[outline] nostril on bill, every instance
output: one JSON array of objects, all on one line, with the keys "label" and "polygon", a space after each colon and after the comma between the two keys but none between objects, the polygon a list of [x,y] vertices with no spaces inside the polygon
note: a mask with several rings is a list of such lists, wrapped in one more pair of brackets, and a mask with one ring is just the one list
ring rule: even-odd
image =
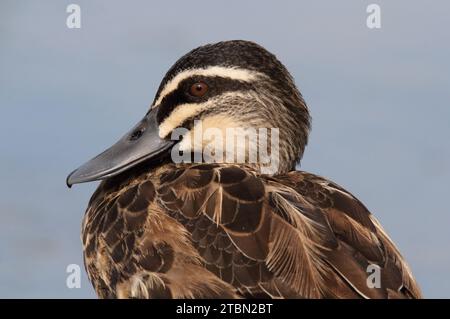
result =
[{"label": "nostril on bill", "polygon": [[129,139],[132,141],[139,139],[143,134],[144,130],[142,129],[138,129],[131,134]]}]

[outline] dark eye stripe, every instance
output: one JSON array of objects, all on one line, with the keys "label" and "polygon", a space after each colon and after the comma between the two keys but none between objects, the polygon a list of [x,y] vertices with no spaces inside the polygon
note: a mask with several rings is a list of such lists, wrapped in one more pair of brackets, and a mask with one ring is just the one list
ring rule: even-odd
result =
[{"label": "dark eye stripe", "polygon": [[187,101],[186,97],[180,89],[181,88],[177,88],[176,90],[172,92],[168,95],[164,97],[160,104],[158,112],[156,117],[158,125],[159,124],[161,124],[165,118],[167,118],[170,114],[175,108],[178,105],[186,103]]},{"label": "dark eye stripe", "polygon": [[[197,77],[199,76],[186,79],[179,83],[178,88],[163,98],[160,104],[157,116],[157,121],[159,125],[169,116],[178,105],[189,103],[201,103],[226,92],[239,91],[245,91],[253,89],[253,85],[251,83],[220,77]],[[208,93],[203,96],[198,97],[192,96],[189,92],[192,85],[197,82],[205,82],[208,86]]]}]

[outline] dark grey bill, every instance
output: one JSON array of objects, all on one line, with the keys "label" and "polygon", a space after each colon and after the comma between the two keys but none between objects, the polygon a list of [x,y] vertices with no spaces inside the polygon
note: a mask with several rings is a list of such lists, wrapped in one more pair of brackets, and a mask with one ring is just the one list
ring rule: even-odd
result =
[{"label": "dark grey bill", "polygon": [[66,183],[70,188],[73,184],[105,179],[114,176],[138,164],[145,160],[153,158],[167,150],[174,144],[174,141],[161,139],[158,134],[158,127],[156,119],[157,108],[154,108],[129,132],[110,148],[84,164],[70,174],[67,178]]}]

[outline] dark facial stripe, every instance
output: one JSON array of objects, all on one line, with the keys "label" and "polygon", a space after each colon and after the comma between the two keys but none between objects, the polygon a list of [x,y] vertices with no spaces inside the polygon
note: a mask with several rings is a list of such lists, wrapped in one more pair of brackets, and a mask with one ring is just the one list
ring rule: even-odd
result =
[{"label": "dark facial stripe", "polygon": [[285,83],[290,77],[288,71],[274,55],[261,46],[253,42],[237,40],[214,43],[202,46],[190,51],[179,59],[168,71],[164,77],[157,92],[156,97],[157,99],[166,84],[178,74],[184,70],[206,68],[213,66],[234,67],[254,71],[265,74],[279,84]]},{"label": "dark facial stripe", "polygon": [[[162,99],[157,116],[157,120],[158,124],[162,123],[172,112],[178,105],[190,103],[202,103],[214,97],[222,94],[226,92],[251,90],[254,86],[250,83],[221,77],[215,77],[195,76],[180,82],[180,83],[177,89],[166,96]],[[193,96],[189,92],[191,86],[197,82],[205,82],[208,86],[208,91],[204,96],[200,97]]]}]

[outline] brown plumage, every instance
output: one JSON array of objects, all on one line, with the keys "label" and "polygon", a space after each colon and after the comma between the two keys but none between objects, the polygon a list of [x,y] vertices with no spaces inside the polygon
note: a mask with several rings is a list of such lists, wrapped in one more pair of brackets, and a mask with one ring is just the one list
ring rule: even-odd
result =
[{"label": "brown plumage", "polygon": [[[252,42],[230,41],[199,48],[182,58],[169,72],[158,91],[153,107],[158,110],[156,125],[160,132],[179,108],[187,104],[167,89],[179,73],[193,68],[200,63],[202,68],[215,62],[220,65],[233,66],[243,61],[240,66],[254,71],[257,64],[265,65],[261,69],[256,84],[236,73],[224,74],[214,69],[221,76],[239,78],[247,93],[228,98],[231,91],[240,89],[239,81],[231,85],[222,79],[207,82],[227,89],[216,93],[220,98],[226,90],[227,99],[217,100],[205,113],[203,108],[196,116],[205,119],[220,114],[235,123],[241,118],[253,126],[280,127],[280,169],[274,174],[262,174],[258,163],[173,164],[165,151],[143,161],[121,164],[114,163],[106,167],[101,161],[110,156],[108,150],[93,160],[94,164],[82,167],[68,178],[68,184],[105,178],[91,198],[83,223],[82,238],[87,272],[99,297],[106,298],[421,298],[421,293],[405,261],[376,220],[359,200],[338,185],[321,177],[293,169],[306,145],[309,120],[307,109],[290,76],[274,56]],[[380,288],[368,286],[368,265],[378,265],[380,274]],[[137,140],[149,130],[144,121],[118,144]],[[228,52],[244,52],[230,58]],[[243,105],[254,109],[243,110]],[[210,58],[216,52],[218,59]],[[242,112],[236,112],[238,104]]]},{"label": "brown plumage", "polygon": [[[375,298],[420,297],[419,289],[402,257],[367,209],[353,196],[335,184],[315,175],[298,171],[270,177],[260,175],[249,167],[225,164],[175,165],[167,164],[152,170],[139,170],[130,176],[121,176],[103,182],[92,198],[83,224],[83,241],[86,267],[99,297],[191,298],[242,297],[303,298]],[[368,275],[366,269],[370,263],[381,267],[381,288],[369,288],[366,283]]]}]

